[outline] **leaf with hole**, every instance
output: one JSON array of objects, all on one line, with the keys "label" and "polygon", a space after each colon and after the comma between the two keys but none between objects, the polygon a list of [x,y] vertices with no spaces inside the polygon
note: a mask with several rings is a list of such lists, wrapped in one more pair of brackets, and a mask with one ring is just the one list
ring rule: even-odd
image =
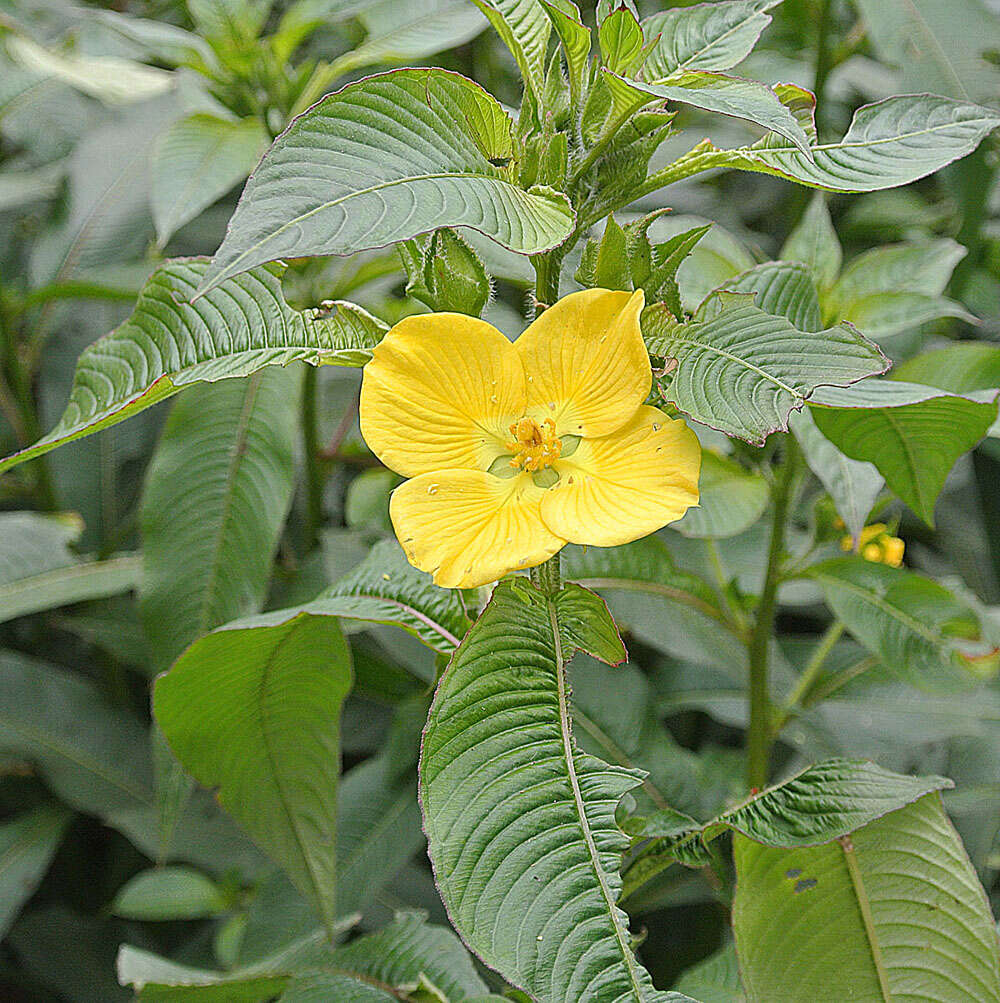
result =
[{"label": "leaf with hole", "polygon": [[817,846],[778,849],[739,835],[734,842],[737,877],[733,921],[742,978],[749,1001],[825,999],[832,985],[846,998],[887,1001],[907,998],[955,1002],[1000,1000],[1000,958],[995,927],[985,895],[958,836],[943,810],[939,794],[932,793],[836,841]]}]

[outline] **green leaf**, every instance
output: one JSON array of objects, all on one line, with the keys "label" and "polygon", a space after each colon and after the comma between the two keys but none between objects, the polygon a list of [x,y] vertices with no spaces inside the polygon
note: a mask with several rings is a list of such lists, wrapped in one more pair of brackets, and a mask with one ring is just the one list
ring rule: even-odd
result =
[{"label": "green leaf", "polygon": [[603,64],[611,73],[619,74],[627,72],[640,56],[643,48],[643,32],[633,14],[626,7],[620,7],[609,14],[600,24],[598,34]]},{"label": "green leaf", "polygon": [[875,248],[855,258],[847,267],[829,293],[824,312],[827,318],[846,319],[856,324],[873,337],[888,337],[940,317],[958,317],[974,323],[977,319],[961,305],[942,296],[956,265],[966,255],[966,248],[945,237],[939,240]]},{"label": "green leaf", "polygon": [[1000,346],[979,342],[959,342],[946,347],[926,352],[904,361],[893,369],[892,379],[939,388],[958,394],[1000,387]]},{"label": "green leaf", "polygon": [[0,461],[0,472],[52,449],[122,421],[191,384],[245,376],[269,365],[285,366],[298,359],[314,364],[363,365],[388,326],[352,304],[334,303],[319,311],[296,312],[287,307],[280,290],[280,269],[260,268],[229,282],[195,304],[188,303],[207,268],[206,259],[178,259],[157,269],[143,288],[133,314],[121,326],[86,349],[79,360],[69,403],[57,426],[34,445]]},{"label": "green leaf", "polygon": [[781,177],[811,187],[833,191],[856,192],[874,191],[908,184],[936,171],[973,151],[984,137],[1000,124],[1000,114],[980,106],[933,95],[919,94],[892,97],[859,109],[842,141],[812,146],[812,160],[789,142],[769,136],[751,146],[721,151],[706,140],[671,166],[666,180],[672,181],[714,168],[725,167]]},{"label": "green leaf", "polygon": [[24,904],[31,897],[47,870],[64,834],[72,814],[60,806],[46,805],[16,816],[0,825],[0,937],[4,937]]},{"label": "green leaf", "polygon": [[73,513],[47,514],[29,511],[0,513],[0,586],[5,586],[73,564],[77,558],[69,547],[78,540],[83,530],[82,520]]},{"label": "green leaf", "polygon": [[565,55],[571,92],[574,102],[579,102],[582,97],[586,83],[587,66],[592,44],[590,30],[583,22],[579,7],[571,0],[538,0],[548,16],[560,40]]},{"label": "green leaf", "polygon": [[136,717],[110,706],[94,684],[83,677],[12,652],[1,651],[0,656],[0,751],[31,762],[48,786],[68,805],[107,820],[119,811],[146,807],[152,802],[152,771],[148,753],[148,733]]},{"label": "green leaf", "polygon": [[781,101],[772,89],[761,83],[710,71],[694,70],[675,71],[665,78],[649,81],[627,81],[612,74],[621,86],[628,87],[633,93],[646,95],[650,98],[659,98],[746,120],[787,139],[807,164],[813,156],[808,137],[795,117]]},{"label": "green leaf", "polygon": [[829,493],[836,509],[850,535],[858,539],[870,513],[885,484],[885,480],[873,464],[848,458],[828,439],[817,428],[810,409],[804,409],[791,416],[790,427],[801,447],[807,464]]},{"label": "green leaf", "polygon": [[357,13],[365,28],[367,37],[362,43],[333,60],[329,70],[331,80],[364,67],[380,64],[411,63],[468,42],[488,26],[479,12],[466,0],[382,0],[367,5]]},{"label": "green leaf", "polygon": [[[404,240],[443,226],[470,226],[510,249],[526,254],[542,252],[562,242],[572,230],[573,214],[564,196],[544,188],[525,193],[508,180],[514,152],[510,120],[497,101],[473,82],[457,74],[430,68],[395,71],[368,77],[330,95],[295,120],[269,150],[248,183],[229,226],[228,233],[199,289],[202,295],[230,277],[279,258],[351,253]],[[548,30],[548,21],[535,0],[515,0],[519,5],[535,9]]]},{"label": "green leaf", "polygon": [[717,595],[704,581],[679,569],[661,539],[652,536],[616,548],[568,547],[563,552],[564,575],[606,597],[622,627],[643,640],[675,655],[701,664],[716,665],[720,659],[741,666],[745,660],[745,649],[720,608]]},{"label": "green leaf", "polygon": [[223,628],[197,641],[155,685],[153,711],[168,741],[185,768],[204,786],[217,787],[220,802],[270,855],[285,868],[301,891],[315,904],[331,934],[334,928],[336,793],[339,770],[339,724],[341,704],[351,685],[350,652],[335,621],[303,614],[283,625],[257,629]]},{"label": "green leaf", "polygon": [[157,140],[152,156],[152,208],[159,246],[164,246],[175,231],[194,218],[246,178],[269,144],[268,134],[258,119],[250,118],[234,121],[203,113],[177,121]]},{"label": "green leaf", "polygon": [[810,401],[812,416],[820,431],[849,458],[873,463],[885,478],[889,488],[928,524],[933,525],[935,502],[955,461],[981,440],[997,416],[997,393],[990,391],[961,396],[905,382],[869,380],[846,391],[823,389]]},{"label": "green leaf", "polygon": [[514,57],[520,69],[526,91],[536,103],[540,101],[544,86],[547,43],[551,26],[546,14],[538,0],[471,0],[483,13]]},{"label": "green leaf", "polygon": [[150,921],[197,919],[214,916],[226,910],[227,902],[219,887],[209,878],[200,872],[186,866],[172,866],[152,869],[140,872],[128,880],[118,891],[110,907],[113,914],[132,919]]},{"label": "green leaf", "polygon": [[283,622],[303,611],[311,615],[350,618],[401,627],[435,651],[448,655],[459,645],[470,624],[459,592],[434,586],[430,576],[410,565],[398,543],[393,539],[380,541],[357,567],[310,602],[298,607],[266,613],[250,622],[266,624]]},{"label": "green leaf", "polygon": [[868,36],[879,58],[901,70],[904,89],[915,91],[926,90],[959,98],[990,102],[995,100],[1000,84],[1000,75],[994,57],[996,41],[1000,34],[1000,21],[995,10],[981,0],[855,0],[864,19]]},{"label": "green leaf", "polygon": [[766,12],[782,0],[733,0],[671,9],[644,19],[642,25],[646,39],[657,39],[645,63],[646,75],[654,79],[665,77],[678,70],[726,70],[738,64],[751,52],[771,18]]},{"label": "green leaf", "polygon": [[[311,934],[259,962],[223,974],[177,964],[140,949],[124,944],[118,955],[119,981],[135,988],[140,1000],[207,1000],[222,1003],[266,1003],[287,987],[297,990],[309,985],[322,987],[320,994],[302,998],[349,1003],[354,1000],[392,1001],[401,997],[396,990],[413,989],[423,975],[458,1003],[488,993],[475,971],[467,953],[449,929],[425,923],[421,915],[401,913],[387,926],[344,947],[331,948],[323,934]],[[374,996],[352,995],[372,988],[373,983],[387,987]]]},{"label": "green leaf", "polygon": [[642,326],[650,355],[679,362],[664,397],[695,420],[759,445],[773,431],[786,430],[790,412],[801,407],[820,385],[847,385],[885,370],[889,364],[879,350],[848,324],[817,333],[805,333],[795,329],[787,319],[767,313],[751,304],[749,295],[722,292],[707,300],[690,321],[678,322],[663,306],[654,304],[643,311]]},{"label": "green leaf", "polygon": [[827,602],[857,640],[895,674],[910,683],[933,692],[970,686],[977,680],[995,674],[1000,664],[1000,650],[984,639],[978,616],[942,585],[909,571],[851,556],[829,560],[809,568],[808,575],[822,587]]},{"label": "green leaf", "polygon": [[275,369],[217,387],[201,387],[181,398],[173,408],[151,462],[141,507],[145,571],[141,611],[158,663],[164,668],[194,640],[223,623],[257,612],[263,604],[279,536],[291,501],[295,471],[294,456],[301,371]]},{"label": "green leaf", "polygon": [[777,261],[762,263],[736,277],[721,288],[729,291],[755,294],[754,305],[767,313],[783,316],[798,330],[806,332],[818,332],[822,329],[819,298],[813,277],[805,266],[792,262]]},{"label": "green leaf", "polygon": [[[675,317],[681,317],[683,310],[677,278],[677,272],[711,228],[710,224],[678,233],[663,242],[649,245],[649,271],[644,273],[640,268],[637,276],[637,262],[633,259],[633,270],[636,287],[643,289],[649,299],[663,301]],[[644,231],[640,238],[648,243],[648,237]]]},{"label": "green leaf", "polygon": [[124,555],[106,560],[77,563],[12,582],[0,585],[0,623],[18,617],[92,599],[105,598],[137,588],[142,580],[142,558],[137,555]]},{"label": "green leaf", "polygon": [[632,953],[626,917],[617,905],[619,856],[628,843],[613,817],[619,799],[641,781],[641,775],[579,753],[572,740],[564,659],[580,645],[613,662],[625,654],[602,602],[575,584],[548,598],[521,578],[498,584],[489,605],[454,656],[439,686],[424,735],[420,772],[421,804],[438,886],[455,926],[478,955],[511,983],[542,999],[663,1000]]},{"label": "green leaf", "polygon": [[739,836],[734,843],[737,877],[733,916],[741,973],[749,1000],[826,999],[833,985],[846,998],[889,1001],[907,998],[958,1001],[1000,1001],[1000,967],[996,933],[986,899],[958,836],[941,808],[940,795],[931,794],[841,839],[821,846],[786,849],[764,846]]},{"label": "green leaf", "polygon": [[677,990],[688,994],[704,1003],[747,1003],[740,980],[738,962],[734,944],[730,942],[701,962],[685,971],[675,986]]},{"label": "green leaf", "polygon": [[892,773],[871,762],[842,759],[831,759],[805,768],[797,774],[750,797],[704,824],[687,820],[671,809],[647,819],[639,838],[653,837],[632,863],[625,875],[625,896],[675,862],[691,867],[702,867],[709,862],[708,845],[726,830],[743,835],[762,845],[785,848],[820,845],[850,833],[934,791],[954,786],[950,780],[940,777],[913,777]]},{"label": "green leaf", "polygon": [[799,222],[787,239],[781,250],[780,258],[785,261],[797,261],[806,265],[812,273],[819,288],[825,291],[833,285],[839,275],[843,257],[842,247],[833,225],[824,194],[816,192]]},{"label": "green leaf", "polygon": [[703,451],[699,484],[699,506],[689,510],[681,520],[672,527],[685,536],[700,538],[725,538],[744,532],[762,516],[769,502],[770,492],[767,482],[761,475],[749,471],[733,461],[709,451]]},{"label": "green leaf", "polygon": [[93,56],[77,54],[69,50],[59,51],[42,46],[26,36],[11,32],[5,34],[2,45],[7,54],[18,66],[46,77],[51,77],[105,103],[118,104],[143,101],[166,92],[174,86],[174,76],[167,71],[115,56]]}]

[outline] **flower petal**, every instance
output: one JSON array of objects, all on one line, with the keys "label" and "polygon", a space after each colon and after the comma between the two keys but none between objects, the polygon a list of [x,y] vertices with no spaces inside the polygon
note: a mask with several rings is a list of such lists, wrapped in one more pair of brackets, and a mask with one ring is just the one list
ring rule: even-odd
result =
[{"label": "flower petal", "polygon": [[509,425],[523,415],[525,404],[525,378],[519,356],[506,337],[486,322],[460,314],[439,313],[409,317],[394,326],[374,351],[372,360],[365,366],[360,405],[361,431],[368,445],[388,467],[407,477],[449,468],[486,469],[503,450]]},{"label": "flower petal", "polygon": [[566,541],[551,532],[541,518],[540,503],[544,490],[535,486],[526,473],[505,480],[481,471],[465,470],[447,470],[419,475],[399,486],[390,499],[390,513],[394,529],[412,565],[432,574],[437,585],[450,588],[469,588],[493,581],[510,572],[539,564],[561,549]]},{"label": "flower petal", "polygon": [[555,462],[561,480],[546,492],[540,505],[543,519],[552,532],[571,542],[599,546],[614,546],[638,539],[681,517],[697,500],[701,450],[696,435],[680,420],[672,420],[655,408],[643,405],[623,429],[599,439],[582,439],[572,457]]},{"label": "flower petal", "polygon": [[555,418],[559,435],[603,436],[615,431],[629,421],[648,395],[651,387],[650,361],[641,335],[639,319],[644,303],[644,294],[592,289],[568,295],[543,312],[514,343],[526,371],[529,407],[544,417]]}]

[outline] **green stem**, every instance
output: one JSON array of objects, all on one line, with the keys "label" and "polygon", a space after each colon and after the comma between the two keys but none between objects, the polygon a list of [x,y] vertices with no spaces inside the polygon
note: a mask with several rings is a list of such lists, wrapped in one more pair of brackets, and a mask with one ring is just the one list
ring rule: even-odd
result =
[{"label": "green stem", "polygon": [[533,256],[531,260],[536,274],[535,295],[537,313],[541,313],[546,308],[554,304],[559,299],[561,256],[558,250]]},{"label": "green stem", "polygon": [[305,543],[307,550],[315,546],[318,539],[318,532],[324,521],[323,502],[324,481],[321,461],[317,419],[317,371],[315,366],[307,366],[304,381],[301,420],[306,473],[306,492],[307,502]]},{"label": "green stem", "polygon": [[844,624],[835,619],[818,642],[807,664],[773,725],[773,735],[777,736],[788,721],[804,703],[821,673],[826,660],[844,632]]},{"label": "green stem", "polygon": [[560,555],[557,551],[555,555],[540,565],[530,568],[529,573],[531,582],[546,595],[553,595],[562,588]]},{"label": "green stem", "polygon": [[833,65],[832,50],[830,44],[833,0],[821,0],[817,25],[816,64],[814,77],[813,90],[816,99],[817,119],[819,121],[823,105],[822,100],[826,83]]},{"label": "green stem", "polygon": [[750,786],[760,788],[767,783],[772,742],[771,709],[768,678],[769,649],[777,611],[777,592],[780,582],[788,516],[797,463],[796,443],[789,434],[786,438],[786,457],[778,470],[773,492],[773,518],[764,585],[757,611],[749,645],[749,726],[747,740],[747,778]]},{"label": "green stem", "polygon": [[715,538],[706,538],[704,541],[712,570],[716,580],[717,586],[716,590],[721,602],[728,613],[738,633],[745,632],[747,627],[746,619],[742,611],[732,602],[728,592],[728,585],[717,542]]}]

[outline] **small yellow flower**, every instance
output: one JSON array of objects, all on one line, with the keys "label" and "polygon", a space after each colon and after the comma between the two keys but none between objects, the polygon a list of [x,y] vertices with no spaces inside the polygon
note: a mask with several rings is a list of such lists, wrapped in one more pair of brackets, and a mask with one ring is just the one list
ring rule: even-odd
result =
[{"label": "small yellow flower", "polygon": [[630,542],[680,518],[698,499],[700,444],[686,425],[643,403],[651,388],[651,371],[639,324],[644,295],[595,289],[571,294],[548,309],[513,343],[485,321],[459,314],[441,313],[408,317],[390,330],[365,368],[361,397],[361,429],[369,446],[389,468],[410,479],[394,490],[390,505],[391,523],[410,561],[444,587],[474,587],[547,560],[569,542],[606,547]]},{"label": "small yellow flower", "polygon": [[[863,558],[871,562],[882,563],[895,567],[901,567],[905,545],[903,540],[889,534],[886,524],[876,523],[863,528],[859,540],[858,551]],[[841,546],[844,551],[854,550],[854,539],[849,535],[842,538]]]}]

